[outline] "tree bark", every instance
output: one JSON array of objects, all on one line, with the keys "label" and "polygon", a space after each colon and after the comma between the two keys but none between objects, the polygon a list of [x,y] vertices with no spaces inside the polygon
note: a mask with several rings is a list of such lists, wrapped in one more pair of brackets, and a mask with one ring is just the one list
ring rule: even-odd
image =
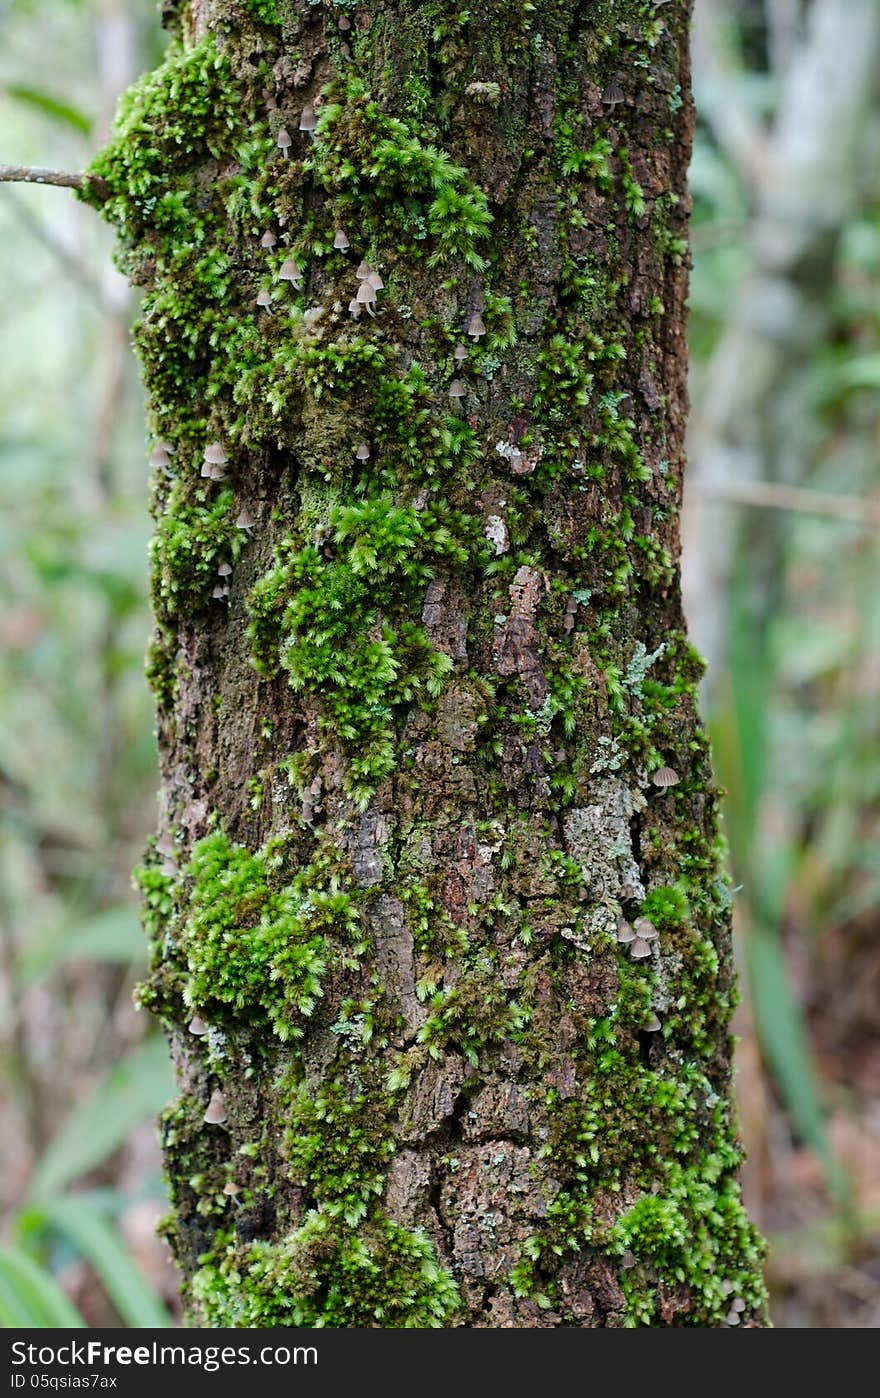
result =
[{"label": "tree bark", "polygon": [[734,982],[715,796],[693,696],[701,667],[683,632],[677,562],[685,393],[686,173],[691,125],[687,0],[483,4],[467,13],[448,3],[307,4],[305,0],[197,0],[169,11],[176,32],[165,64],[125,99],[115,140],[93,166],[111,192],[101,209],[121,226],[123,264],[146,294],[138,333],[154,433],[153,649],[162,772],[161,832],[139,875],[156,954],[144,996],[168,1029],[182,1090],[163,1127],[174,1214],[168,1225],[192,1320],[209,1326],[486,1327],[763,1324],[760,1246],[740,1206],[727,1032]]}]

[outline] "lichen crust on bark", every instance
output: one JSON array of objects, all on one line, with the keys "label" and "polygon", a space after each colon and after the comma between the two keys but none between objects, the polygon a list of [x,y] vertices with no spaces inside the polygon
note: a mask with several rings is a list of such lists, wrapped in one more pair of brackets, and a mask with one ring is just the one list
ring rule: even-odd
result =
[{"label": "lichen crust on bark", "polygon": [[735,988],[716,796],[694,699],[700,668],[680,616],[677,530],[685,416],[686,172],[691,126],[685,0],[547,0],[543,3],[308,3],[304,0],[196,0],[166,8],[173,31],[166,61],[124,97],[114,138],[93,164],[108,194],[101,209],[120,229],[121,264],[144,294],[137,332],[153,430],[152,680],[157,698],[162,779],[161,829],[138,873],[154,960],[141,996],[163,1019],[178,1069],[181,1095],[162,1123],[173,1211],[167,1224],[193,1322],[213,1326],[517,1327],[765,1324],[760,1244],[740,1202],[728,1028]]}]

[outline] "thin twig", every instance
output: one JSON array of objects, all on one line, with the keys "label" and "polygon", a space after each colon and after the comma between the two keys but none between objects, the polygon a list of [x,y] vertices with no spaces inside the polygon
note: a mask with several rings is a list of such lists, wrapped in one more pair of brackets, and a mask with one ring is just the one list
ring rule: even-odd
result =
[{"label": "thin twig", "polygon": [[107,198],[109,191],[105,182],[101,177],[85,172],[68,172],[28,166],[0,165],[0,182],[15,182],[32,183],[62,187],[85,191],[101,200]]},{"label": "thin twig", "polygon": [[701,482],[695,487],[698,497],[705,500],[805,513],[848,521],[870,528],[880,527],[880,500],[851,495],[828,493],[781,483],[744,481],[735,483],[715,484]]}]

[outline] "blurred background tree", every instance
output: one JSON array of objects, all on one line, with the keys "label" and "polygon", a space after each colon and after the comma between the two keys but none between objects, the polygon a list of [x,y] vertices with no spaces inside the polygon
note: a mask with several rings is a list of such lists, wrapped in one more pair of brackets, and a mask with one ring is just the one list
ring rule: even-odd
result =
[{"label": "blurred background tree", "polygon": [[[880,137],[880,4],[875,0],[695,0],[695,90],[701,114],[693,164],[692,463],[685,522],[686,588],[693,635],[711,662],[706,692],[737,885],[737,927],[748,995],[741,1022],[740,1091],[749,1211],[771,1240],[769,1275],[777,1326],[871,1326],[880,1324],[880,806],[880,638],[878,436],[880,381],[880,174],[870,155]],[[128,875],[154,825],[155,762],[151,702],[141,673],[146,637],[146,448],[136,367],[128,345],[130,293],[111,265],[111,237],[91,212],[62,193],[0,184],[0,304],[5,352],[0,380],[0,458],[5,504],[0,529],[0,1031],[0,1200],[6,1220],[0,1242],[0,1318],[6,1324],[173,1324],[175,1281],[153,1227],[165,1206],[153,1117],[173,1089],[164,1045],[130,1001],[145,960]],[[80,169],[104,138],[119,91],[157,60],[163,39],[151,0],[0,0],[0,123],[3,160]]]}]

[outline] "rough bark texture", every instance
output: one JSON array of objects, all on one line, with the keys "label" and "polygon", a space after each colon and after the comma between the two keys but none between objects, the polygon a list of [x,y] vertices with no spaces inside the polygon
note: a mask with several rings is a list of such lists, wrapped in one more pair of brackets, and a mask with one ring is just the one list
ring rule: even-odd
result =
[{"label": "rough bark texture", "polygon": [[686,171],[690,130],[686,0],[517,3],[308,4],[305,0],[196,0],[168,10],[175,34],[166,63],[125,99],[116,139],[94,164],[112,193],[103,209],[122,227],[124,264],[146,293],[138,337],[155,431],[153,586],[157,626],[150,667],[158,699],[163,782],[161,834],[139,875],[156,955],[144,998],[164,1018],[180,1073],[181,1095],[163,1125],[174,1212],[168,1226],[193,1320],[210,1325],[577,1327],[763,1323],[760,1249],[739,1202],[727,1035],[734,976],[714,791],[693,697],[701,666],[684,636],[676,568],[685,394]]}]

